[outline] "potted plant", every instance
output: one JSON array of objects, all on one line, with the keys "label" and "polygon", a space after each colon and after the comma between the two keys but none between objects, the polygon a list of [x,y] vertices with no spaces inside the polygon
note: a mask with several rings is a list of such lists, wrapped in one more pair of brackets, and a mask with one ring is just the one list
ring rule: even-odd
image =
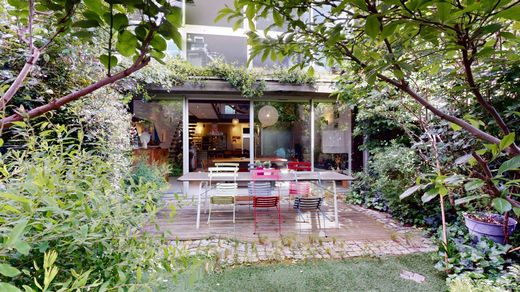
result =
[{"label": "potted plant", "polygon": [[[464,213],[465,223],[471,236],[478,241],[480,241],[482,237],[488,238],[497,243],[505,244],[504,226],[505,220],[504,216],[498,214],[484,213]],[[512,234],[517,226],[517,221],[512,218],[508,218],[508,234]]]}]

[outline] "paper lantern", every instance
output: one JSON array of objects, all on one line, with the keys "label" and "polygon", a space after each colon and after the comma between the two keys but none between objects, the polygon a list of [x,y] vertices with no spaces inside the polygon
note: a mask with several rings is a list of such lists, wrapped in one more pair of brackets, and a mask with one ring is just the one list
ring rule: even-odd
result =
[{"label": "paper lantern", "polygon": [[259,110],[258,114],[258,118],[262,125],[262,126],[266,127],[274,125],[277,121],[279,116],[278,113],[277,109],[270,105],[265,105]]}]

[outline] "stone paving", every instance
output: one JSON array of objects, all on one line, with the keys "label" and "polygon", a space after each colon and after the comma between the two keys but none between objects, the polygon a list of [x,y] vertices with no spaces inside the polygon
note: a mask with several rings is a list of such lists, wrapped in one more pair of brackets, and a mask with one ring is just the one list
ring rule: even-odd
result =
[{"label": "stone paving", "polygon": [[384,224],[386,228],[392,231],[392,240],[348,241],[309,235],[306,239],[293,235],[283,235],[278,239],[270,239],[259,237],[257,241],[247,242],[224,238],[211,238],[198,240],[176,241],[171,242],[172,247],[190,255],[201,255],[213,258],[218,265],[223,266],[271,261],[294,261],[324,259],[342,259],[363,256],[373,256],[400,255],[435,251],[437,247],[427,238],[423,236],[424,231],[411,227],[406,227],[391,218],[389,214],[363,208],[359,206],[351,206]]}]

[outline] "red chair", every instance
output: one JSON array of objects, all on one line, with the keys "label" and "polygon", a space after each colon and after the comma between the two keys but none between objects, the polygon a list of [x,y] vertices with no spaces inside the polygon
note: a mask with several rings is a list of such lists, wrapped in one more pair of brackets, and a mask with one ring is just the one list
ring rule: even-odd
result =
[{"label": "red chair", "polygon": [[[281,235],[281,216],[279,203],[280,203],[280,196],[255,196],[253,198],[254,220],[254,235],[257,231],[257,225],[260,221],[258,217],[260,210],[264,211],[265,209],[265,214],[269,214],[268,209],[272,208],[276,208],[278,215],[278,230]],[[270,222],[272,220],[264,220]]]},{"label": "red chair", "polygon": [[289,161],[288,164],[288,169],[298,171],[311,171],[311,163],[309,162],[305,162]]}]

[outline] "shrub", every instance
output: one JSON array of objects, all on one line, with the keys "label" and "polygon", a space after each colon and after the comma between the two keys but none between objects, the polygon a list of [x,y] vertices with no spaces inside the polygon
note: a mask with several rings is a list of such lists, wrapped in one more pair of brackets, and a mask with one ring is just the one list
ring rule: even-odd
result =
[{"label": "shrub", "polygon": [[73,137],[84,136],[62,126],[52,129],[47,129],[36,136],[30,135],[30,130],[21,132],[26,141],[24,150],[11,150],[5,155],[1,156],[0,225],[0,290],[4,291],[15,286],[27,290],[124,289],[150,290],[155,285],[163,281],[162,277],[172,277],[171,272],[178,271],[182,266],[177,261],[189,266],[190,260],[173,258],[173,254],[162,241],[143,232],[143,225],[153,220],[158,207],[155,202],[160,194],[154,182],[134,181],[130,179],[121,180],[114,186],[112,165],[92,150],[85,150],[82,143]]},{"label": "shrub", "polygon": [[423,205],[419,198],[415,197],[410,197],[402,201],[399,198],[400,194],[412,184],[420,168],[418,159],[414,151],[407,147],[393,143],[389,147],[374,149],[369,165],[369,169],[368,173],[359,173],[355,175],[355,179],[350,190],[349,196],[347,196],[349,202],[358,204],[381,211],[388,212],[393,216],[403,222],[416,225],[428,225],[437,226],[440,222],[440,218],[438,218],[437,206],[433,204]]},{"label": "shrub", "polygon": [[150,184],[159,189],[163,188],[167,182],[166,178],[169,173],[169,166],[165,164],[152,163],[148,163],[147,158],[145,157],[138,157],[136,162],[132,168],[132,180],[134,184]]}]

